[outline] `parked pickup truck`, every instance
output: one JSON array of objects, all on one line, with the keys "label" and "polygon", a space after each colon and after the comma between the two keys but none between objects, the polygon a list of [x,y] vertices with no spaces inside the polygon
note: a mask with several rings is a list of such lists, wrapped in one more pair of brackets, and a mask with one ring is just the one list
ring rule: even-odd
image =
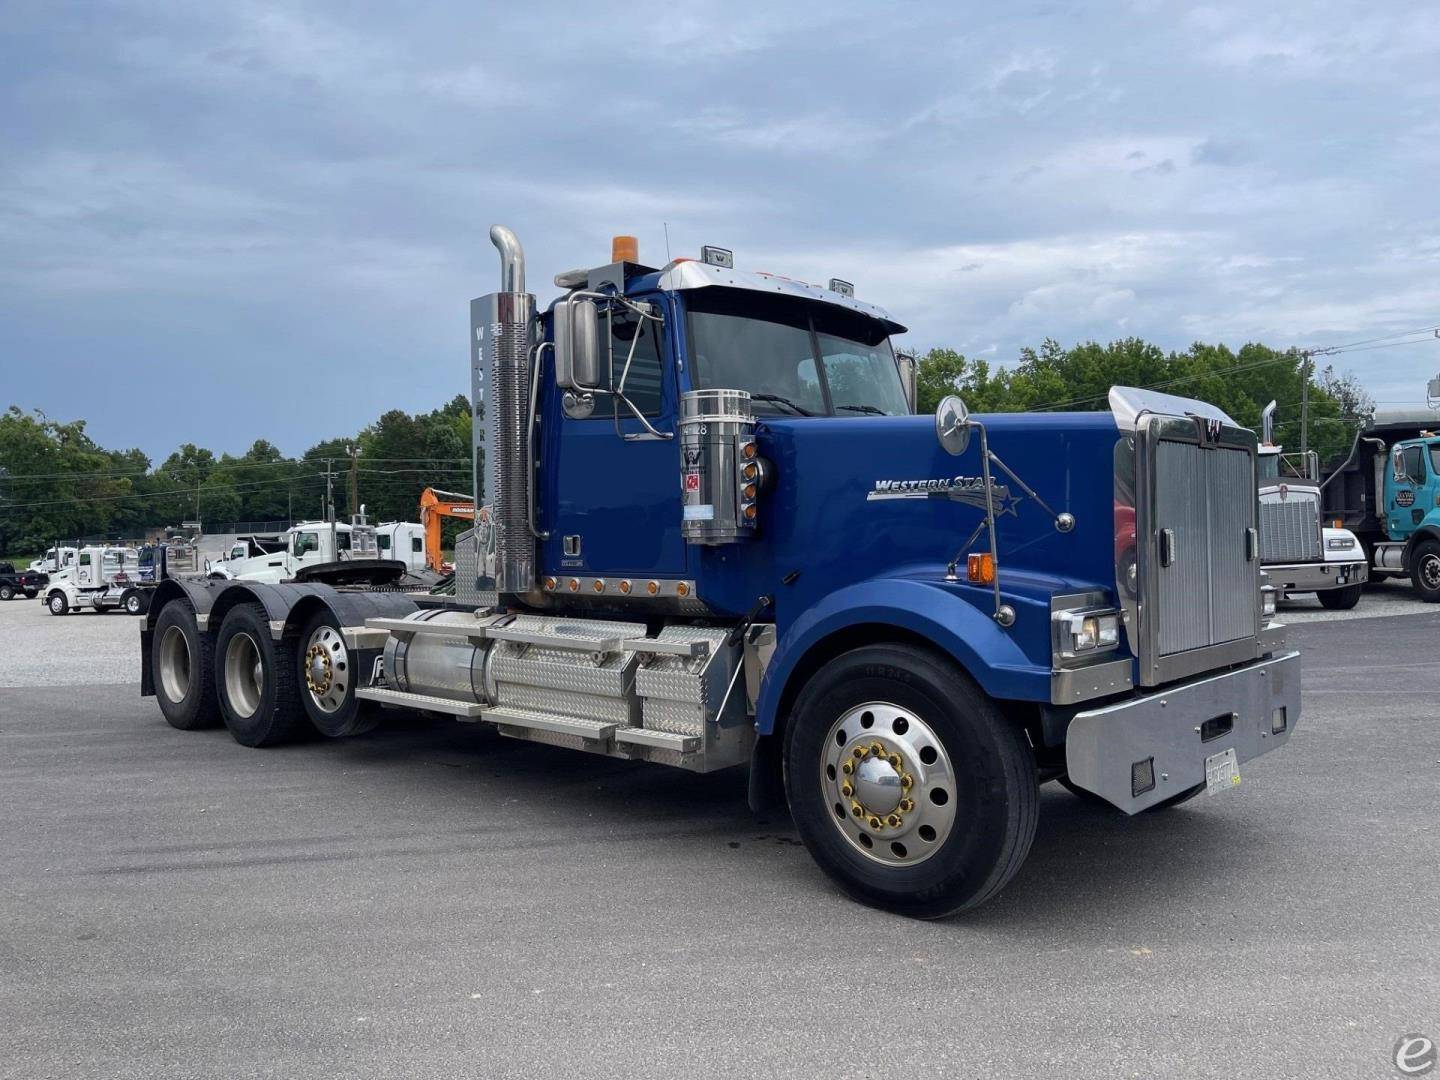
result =
[{"label": "parked pickup truck", "polygon": [[17,571],[13,564],[6,562],[0,562],[0,601],[8,601],[23,593],[28,598],[34,599],[48,582],[48,574],[31,570]]}]

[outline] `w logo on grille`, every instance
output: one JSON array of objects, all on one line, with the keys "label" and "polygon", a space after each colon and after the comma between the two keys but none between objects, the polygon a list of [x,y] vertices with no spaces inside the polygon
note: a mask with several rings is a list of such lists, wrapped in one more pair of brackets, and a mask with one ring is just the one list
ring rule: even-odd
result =
[{"label": "w logo on grille", "polygon": [[1223,422],[1215,418],[1204,418],[1194,414],[1190,414],[1196,425],[1199,440],[1202,446],[1215,446],[1219,443],[1223,428]]}]

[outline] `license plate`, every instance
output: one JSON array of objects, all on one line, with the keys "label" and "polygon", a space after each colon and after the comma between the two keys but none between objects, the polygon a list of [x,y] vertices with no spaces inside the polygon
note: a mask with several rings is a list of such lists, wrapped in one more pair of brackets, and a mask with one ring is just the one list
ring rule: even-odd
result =
[{"label": "license plate", "polygon": [[1241,781],[1236,753],[1233,748],[1205,758],[1207,795],[1212,795],[1238,786]]}]

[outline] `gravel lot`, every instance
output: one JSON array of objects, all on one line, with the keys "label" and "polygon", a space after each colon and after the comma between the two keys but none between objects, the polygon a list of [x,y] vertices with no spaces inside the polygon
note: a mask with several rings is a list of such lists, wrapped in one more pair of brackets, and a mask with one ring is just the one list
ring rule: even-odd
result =
[{"label": "gravel lot", "polygon": [[0,605],[0,686],[67,686],[124,683],[138,683],[139,634],[137,618],[120,612],[100,614],[92,611],[74,612],[59,618],[50,614],[42,602],[43,597],[32,600],[21,598]]},{"label": "gravel lot", "polygon": [[[450,721],[390,720],[366,737],[259,752],[241,749],[223,732],[174,732],[132,687],[0,689],[0,1077],[631,1076],[1207,1076],[1392,1075],[1391,1047],[1402,1032],[1439,1034],[1440,746],[1433,615],[1294,627],[1306,654],[1305,716],[1286,749],[1249,765],[1239,791],[1129,820],[1047,786],[1036,844],[1027,866],[994,904],[965,918],[917,925],[845,901],[810,863],[787,820],[756,820],[745,807],[743,775],[701,777],[507,740]],[[34,605],[2,605],[6,646],[23,618],[53,634],[124,634],[123,663],[131,663],[134,621],[118,615],[49,619]],[[73,637],[64,655],[93,661],[102,639]]]}]

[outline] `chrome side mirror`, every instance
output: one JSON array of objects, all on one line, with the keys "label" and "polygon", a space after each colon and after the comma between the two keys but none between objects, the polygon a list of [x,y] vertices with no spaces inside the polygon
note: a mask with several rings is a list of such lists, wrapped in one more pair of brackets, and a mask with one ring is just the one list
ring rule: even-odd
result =
[{"label": "chrome side mirror", "polygon": [[935,418],[935,425],[937,438],[941,445],[950,455],[957,456],[962,455],[968,447],[971,434],[971,426],[969,410],[961,398],[950,394],[944,398],[937,407]]},{"label": "chrome side mirror", "polygon": [[595,388],[600,375],[599,336],[599,316],[597,304],[593,300],[572,298],[558,301],[554,306],[555,370],[557,384],[563,388],[577,390],[590,390]]}]

